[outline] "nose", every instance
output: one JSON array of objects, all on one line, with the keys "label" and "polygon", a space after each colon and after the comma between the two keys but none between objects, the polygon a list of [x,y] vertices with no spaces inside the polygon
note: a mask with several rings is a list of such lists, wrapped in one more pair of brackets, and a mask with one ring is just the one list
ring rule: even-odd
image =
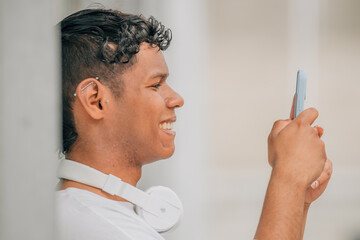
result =
[{"label": "nose", "polygon": [[167,99],[166,100],[166,104],[168,108],[179,108],[183,106],[184,104],[184,99],[179,94],[169,87],[170,93]]}]

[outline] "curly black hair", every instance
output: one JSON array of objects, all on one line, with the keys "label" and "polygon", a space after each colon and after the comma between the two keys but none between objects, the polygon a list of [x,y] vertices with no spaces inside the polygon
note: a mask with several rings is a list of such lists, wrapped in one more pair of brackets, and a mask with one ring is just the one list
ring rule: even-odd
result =
[{"label": "curly black hair", "polygon": [[116,10],[102,9],[86,9],[75,13],[67,17],[60,22],[62,46],[62,105],[63,109],[62,134],[62,151],[65,155],[70,152],[72,147],[78,136],[74,122],[74,118],[72,106],[74,99],[74,93],[78,84],[83,80],[90,77],[99,77],[101,82],[110,88],[116,97],[121,96],[122,86],[121,80],[119,77],[123,71],[133,65],[136,61],[136,55],[139,51],[139,45],[144,42],[149,43],[152,47],[157,47],[161,50],[167,50],[172,38],[171,30],[166,28],[153,17],[146,19],[142,15],[127,14]]}]

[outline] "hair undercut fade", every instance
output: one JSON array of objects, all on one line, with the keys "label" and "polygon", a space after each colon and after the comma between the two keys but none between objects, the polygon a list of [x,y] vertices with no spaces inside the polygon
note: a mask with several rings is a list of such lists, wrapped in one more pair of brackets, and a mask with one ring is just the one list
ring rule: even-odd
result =
[{"label": "hair undercut fade", "polygon": [[74,118],[72,105],[75,98],[74,93],[78,84],[83,80],[90,77],[99,77],[101,83],[109,87],[116,97],[121,97],[122,85],[119,76],[123,71],[133,65],[136,61],[136,55],[139,51],[139,45],[144,42],[149,43],[152,47],[157,47],[161,50],[167,50],[172,38],[171,30],[166,28],[154,18],[145,19],[143,16],[123,13],[115,10],[99,9],[86,9],[73,14],[65,18],[61,23],[62,57],[62,113],[63,117],[62,126],[62,151],[65,155],[70,152],[72,147],[78,136],[74,122]]}]

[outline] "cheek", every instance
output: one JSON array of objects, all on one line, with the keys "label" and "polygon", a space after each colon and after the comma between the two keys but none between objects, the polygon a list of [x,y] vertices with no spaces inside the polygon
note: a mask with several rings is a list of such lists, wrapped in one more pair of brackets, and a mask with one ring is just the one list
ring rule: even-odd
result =
[{"label": "cheek", "polygon": [[154,92],[150,94],[149,93],[147,98],[143,98],[145,99],[133,109],[134,113],[137,117],[133,117],[133,121],[137,123],[137,128],[144,133],[146,132],[150,133],[148,137],[151,139],[145,139],[149,141],[155,141],[154,137],[159,134],[159,124],[162,119],[163,121],[163,114],[166,107],[165,103],[163,99],[157,92]]},{"label": "cheek", "polygon": [[144,119],[145,118],[156,120],[158,124],[161,119],[163,113],[166,107],[164,99],[157,93],[155,92],[145,100],[141,107]]},{"label": "cheek", "polygon": [[163,97],[160,92],[152,91],[148,89],[144,89],[143,91],[139,91],[135,94],[131,94],[131,97],[122,112],[127,117],[122,119],[126,122],[128,134],[136,138],[136,142],[143,145],[143,144],[152,145],[152,147],[158,147],[154,145],[154,143],[160,146],[163,145],[158,143],[162,141],[162,138],[159,126],[160,121],[167,117],[164,113],[166,110],[166,105]]}]

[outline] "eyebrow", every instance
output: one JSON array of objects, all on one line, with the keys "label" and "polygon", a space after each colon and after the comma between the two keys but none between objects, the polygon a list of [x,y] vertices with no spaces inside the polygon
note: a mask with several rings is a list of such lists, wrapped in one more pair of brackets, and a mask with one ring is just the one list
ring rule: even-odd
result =
[{"label": "eyebrow", "polygon": [[169,73],[156,73],[152,75],[151,74],[150,79],[159,78],[166,79],[169,75]]}]

